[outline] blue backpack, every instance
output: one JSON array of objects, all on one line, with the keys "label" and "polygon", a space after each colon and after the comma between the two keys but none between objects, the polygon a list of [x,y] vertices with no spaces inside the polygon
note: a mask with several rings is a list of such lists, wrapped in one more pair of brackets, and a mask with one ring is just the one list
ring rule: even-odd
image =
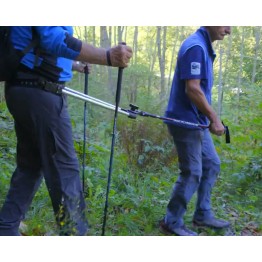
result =
[{"label": "blue backpack", "polygon": [[24,55],[28,53],[31,49],[31,48],[35,47],[37,43],[37,39],[32,39],[32,40],[29,45],[22,50],[18,50],[14,48],[10,40],[11,26],[0,26],[0,81],[7,81],[11,79],[17,71],[20,64],[20,62]]}]

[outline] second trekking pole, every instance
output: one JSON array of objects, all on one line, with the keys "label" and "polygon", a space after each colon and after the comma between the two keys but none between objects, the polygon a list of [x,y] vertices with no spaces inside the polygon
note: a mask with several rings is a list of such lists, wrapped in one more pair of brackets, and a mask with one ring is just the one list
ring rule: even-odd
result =
[{"label": "second trekking pole", "polygon": [[[85,167],[86,149],[86,138],[87,114],[87,102],[85,102],[84,105],[84,116],[83,123],[84,127],[83,142],[83,151],[82,158],[83,156],[82,163],[82,184],[83,192],[85,195]],[[88,70],[88,66],[86,65],[84,69],[85,76],[84,93],[86,95],[88,95],[88,74],[89,74]]]}]

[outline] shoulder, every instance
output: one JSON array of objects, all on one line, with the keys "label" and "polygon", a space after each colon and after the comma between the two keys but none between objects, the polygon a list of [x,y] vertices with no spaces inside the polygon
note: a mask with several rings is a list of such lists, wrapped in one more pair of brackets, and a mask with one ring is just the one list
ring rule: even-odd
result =
[{"label": "shoulder", "polygon": [[194,50],[199,51],[201,50],[204,51],[206,50],[204,43],[200,40],[202,40],[199,36],[198,34],[194,34],[190,36],[183,42],[183,43],[181,47],[182,52],[186,52],[188,50],[193,48]]},{"label": "shoulder", "polygon": [[181,48],[179,57],[181,58],[184,57],[206,57],[206,50],[204,46],[200,44],[194,43],[195,44],[186,45]]},{"label": "shoulder", "polygon": [[36,26],[35,28],[37,32],[41,35],[50,35],[48,36],[64,34],[66,33],[70,35],[73,35],[73,27],[69,26]]}]

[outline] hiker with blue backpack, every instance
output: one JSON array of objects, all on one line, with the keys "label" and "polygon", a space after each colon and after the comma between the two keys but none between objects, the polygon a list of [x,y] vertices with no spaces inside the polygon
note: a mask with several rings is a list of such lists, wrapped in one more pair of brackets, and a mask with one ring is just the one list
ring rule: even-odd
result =
[{"label": "hiker with blue backpack", "polygon": [[[19,235],[19,223],[23,220],[43,177],[45,181],[51,200],[60,235],[86,235],[88,231],[88,223],[85,211],[86,207],[79,175],[79,163],[74,148],[70,118],[68,113],[66,96],[59,91],[72,77],[72,69],[73,61],[79,61],[86,63],[118,67],[127,67],[132,54],[132,48],[120,44],[109,49],[99,48],[84,42],[74,37],[72,27],[64,26],[42,26],[38,27],[20,26],[5,28],[7,34],[0,37],[6,37],[9,51],[4,54],[1,50],[0,77],[1,81],[5,80],[5,95],[7,106],[14,119],[15,129],[17,140],[17,166],[12,176],[9,190],[4,203],[0,212],[0,235],[14,236]],[[8,47],[1,44],[0,49]],[[2,59],[2,54],[6,57]]]}]

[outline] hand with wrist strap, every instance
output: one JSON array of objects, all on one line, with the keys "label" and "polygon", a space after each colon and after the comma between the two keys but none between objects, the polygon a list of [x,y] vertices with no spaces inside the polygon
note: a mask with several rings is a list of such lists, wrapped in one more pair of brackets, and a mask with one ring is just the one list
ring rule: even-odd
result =
[{"label": "hand with wrist strap", "polygon": [[108,66],[119,67],[123,68],[128,66],[129,61],[132,56],[132,51],[131,47],[125,45],[125,43],[119,43],[118,45],[111,48],[106,51],[106,55],[107,61]]}]

